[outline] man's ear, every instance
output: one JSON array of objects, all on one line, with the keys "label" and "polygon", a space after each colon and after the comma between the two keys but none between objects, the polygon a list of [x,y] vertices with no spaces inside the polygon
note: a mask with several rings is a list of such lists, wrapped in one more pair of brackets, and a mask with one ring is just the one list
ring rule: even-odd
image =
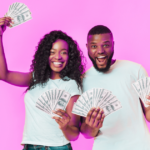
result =
[{"label": "man's ear", "polygon": [[86,44],[86,48],[88,49],[88,44]]},{"label": "man's ear", "polygon": [[113,45],[114,47],[115,43],[113,40]]}]

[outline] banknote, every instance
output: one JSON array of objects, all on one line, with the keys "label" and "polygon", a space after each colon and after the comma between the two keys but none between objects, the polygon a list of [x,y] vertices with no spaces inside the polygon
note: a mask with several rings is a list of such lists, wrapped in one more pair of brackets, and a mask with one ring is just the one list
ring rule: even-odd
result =
[{"label": "banknote", "polygon": [[86,117],[89,112],[90,111],[92,107],[98,107],[103,108],[104,112],[106,115],[110,114],[115,111],[121,108],[122,108],[121,104],[117,98],[117,97],[113,95],[111,91],[101,88],[94,88],[84,92],[74,104],[72,111],[73,114],[79,115],[85,117]]},{"label": "banknote", "polygon": [[31,12],[29,8],[24,4],[22,3],[16,2],[9,6],[8,12],[5,14],[5,17],[9,17],[8,16],[12,18],[14,23],[11,24],[12,27],[11,28],[19,25],[28,21],[32,19]]},{"label": "banknote", "polygon": [[59,116],[55,114],[54,115],[53,111],[57,111],[55,110],[60,109],[65,110],[68,104],[71,97],[71,95],[67,92],[61,89],[55,89],[57,88],[53,89],[52,89],[42,93],[37,100],[35,106],[39,109],[47,113],[52,117],[55,116]]},{"label": "banknote", "polygon": [[133,83],[132,84],[133,87],[135,91],[139,97],[143,102],[146,107],[150,106],[145,103],[145,102],[150,101],[150,100],[147,99],[146,96],[149,95],[150,91],[150,77],[146,77],[142,78]]},{"label": "banknote", "polygon": [[87,113],[84,109],[85,108],[79,107],[81,106],[78,107],[76,103],[74,103],[72,111],[73,114],[79,115],[85,117],[86,117]]},{"label": "banknote", "polygon": [[68,103],[71,97],[70,98],[70,94],[64,91],[59,98],[59,99],[56,100],[57,102],[54,107],[53,110],[55,110],[60,109],[65,110]]},{"label": "banknote", "polygon": [[110,104],[104,107],[102,107],[105,115],[106,116],[116,111],[117,110],[122,108],[121,103],[119,101],[115,101]]}]

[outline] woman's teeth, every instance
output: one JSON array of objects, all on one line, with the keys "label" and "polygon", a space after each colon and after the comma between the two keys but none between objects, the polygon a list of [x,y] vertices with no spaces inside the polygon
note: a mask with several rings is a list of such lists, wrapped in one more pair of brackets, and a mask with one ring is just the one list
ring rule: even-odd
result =
[{"label": "woman's teeth", "polygon": [[62,64],[62,62],[52,62],[56,65]]}]

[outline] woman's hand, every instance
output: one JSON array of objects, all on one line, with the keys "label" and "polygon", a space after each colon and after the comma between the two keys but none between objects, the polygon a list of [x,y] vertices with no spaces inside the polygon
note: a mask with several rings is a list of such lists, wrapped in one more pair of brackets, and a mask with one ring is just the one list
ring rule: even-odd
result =
[{"label": "woman's hand", "polygon": [[67,113],[67,112],[61,109],[56,110],[58,111],[53,111],[53,113],[54,113],[60,116],[60,117],[55,116],[51,117],[56,120],[55,121],[59,124],[59,128],[62,130],[66,130],[69,124],[71,118]]},{"label": "woman's hand", "polygon": [[3,35],[3,33],[6,29],[6,25],[7,26],[11,27],[12,26],[11,23],[13,23],[11,18],[9,17],[2,17],[4,18],[0,18],[0,35]]},{"label": "woman's hand", "polygon": [[[149,95],[146,96],[147,99],[150,100],[150,92]],[[149,101],[145,102],[147,105],[150,105],[150,101],[148,102]]]}]

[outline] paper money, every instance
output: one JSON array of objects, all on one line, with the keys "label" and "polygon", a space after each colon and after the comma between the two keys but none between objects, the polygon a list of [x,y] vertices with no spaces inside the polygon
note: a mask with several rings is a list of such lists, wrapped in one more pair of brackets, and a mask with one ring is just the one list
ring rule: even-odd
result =
[{"label": "paper money", "polygon": [[58,108],[59,109],[65,110],[69,101],[71,97],[71,95],[67,92],[63,90],[59,89],[51,89],[51,90],[44,92],[38,99],[36,103],[36,107],[41,110],[47,113],[52,116],[59,116],[57,115],[52,112],[54,110],[55,112]]},{"label": "paper money", "polygon": [[31,13],[29,9],[25,4],[16,2],[9,6],[8,12],[5,14],[5,17],[9,17],[8,16],[12,18],[14,23],[10,25],[12,25],[12,27],[14,27],[21,24],[26,22],[32,19]]},{"label": "paper money", "polygon": [[150,106],[145,103],[145,102],[149,101],[150,103],[150,100],[147,99],[146,96],[149,95],[150,91],[150,78],[149,77],[145,77],[145,78],[140,79],[133,83],[132,84],[133,87],[139,97],[143,102],[146,107]]},{"label": "paper money", "polygon": [[103,108],[105,115],[111,114],[113,112],[121,108],[122,108],[121,104],[118,100],[117,97],[112,94],[112,92],[102,88],[94,88],[90,90],[85,92],[82,94],[74,105],[72,111],[73,114],[79,115],[85,117],[86,117],[88,113],[92,107],[98,107]]},{"label": "paper money", "polygon": [[102,107],[105,115],[106,116],[112,113],[121,108],[122,108],[122,107],[119,101],[115,101],[111,103],[111,104],[104,107]]}]

